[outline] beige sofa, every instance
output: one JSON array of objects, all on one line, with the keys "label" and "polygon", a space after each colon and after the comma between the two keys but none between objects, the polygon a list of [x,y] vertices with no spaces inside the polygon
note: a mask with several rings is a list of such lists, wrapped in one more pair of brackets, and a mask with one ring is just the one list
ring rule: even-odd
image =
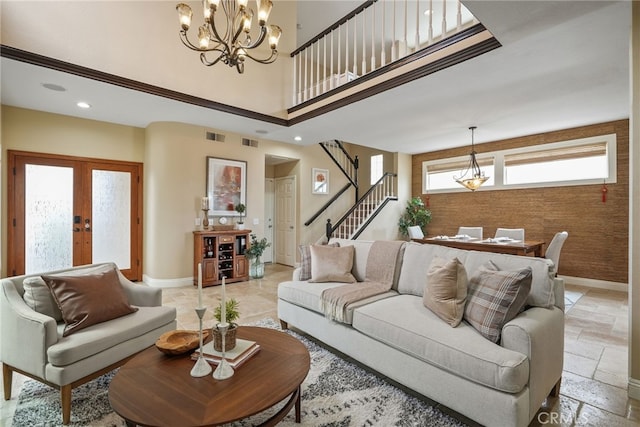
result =
[{"label": "beige sofa", "polygon": [[[119,272],[113,263],[82,266],[35,275],[25,275],[2,279],[0,283],[0,358],[3,364],[4,398],[8,401],[11,397],[12,375],[14,371],[33,378],[60,390],[64,425],[70,422],[71,395],[72,389],[125,363],[131,356],[152,345],[162,333],[176,329],[176,311],[174,307],[162,306],[162,291],[129,281]],[[45,297],[48,289],[37,284],[39,276],[77,276],[98,275],[115,268],[117,276],[129,304],[137,308],[135,312],[87,327],[64,337],[65,322],[56,319],[56,310]],[[28,288],[30,307],[25,300],[25,280]],[[38,301],[34,302],[34,294],[37,298],[44,297]]]},{"label": "beige sofa", "polygon": [[[299,280],[301,268],[295,269],[292,281],[280,283],[278,289],[278,315],[284,327],[295,327],[320,340],[397,382],[486,426],[527,426],[547,396],[558,393],[563,365],[564,317],[564,283],[555,276],[552,262],[546,259],[461,250],[442,246],[407,242],[395,263],[394,282],[391,291],[346,306],[344,321],[340,322],[327,318],[322,311],[322,291],[345,284],[332,282],[315,283]],[[531,290],[527,297],[525,309],[503,326],[499,342],[491,342],[464,320],[456,327],[452,327],[423,305],[425,282],[431,262],[435,256],[446,259],[459,258],[470,277],[490,260],[503,271],[531,267]],[[355,249],[352,273],[359,282],[366,277],[367,260],[372,242],[340,240],[339,245],[353,245]]]}]

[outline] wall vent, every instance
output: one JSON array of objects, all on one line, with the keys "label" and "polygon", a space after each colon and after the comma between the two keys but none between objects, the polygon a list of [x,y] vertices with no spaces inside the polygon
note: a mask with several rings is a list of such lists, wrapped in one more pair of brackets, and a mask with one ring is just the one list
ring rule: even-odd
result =
[{"label": "wall vent", "polygon": [[225,135],[223,134],[207,131],[206,130],[205,136],[207,140],[223,142],[225,141]]},{"label": "wall vent", "polygon": [[258,147],[258,140],[254,140],[246,138],[244,138],[242,139],[242,143],[244,146],[257,147]]}]

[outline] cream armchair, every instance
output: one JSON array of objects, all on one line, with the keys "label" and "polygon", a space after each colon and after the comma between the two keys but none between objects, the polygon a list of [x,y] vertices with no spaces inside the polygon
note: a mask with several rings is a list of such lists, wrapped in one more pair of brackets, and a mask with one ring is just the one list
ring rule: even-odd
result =
[{"label": "cream armchair", "polygon": [[[63,424],[70,423],[72,389],[104,374],[123,364],[135,354],[152,345],[162,333],[176,329],[176,311],[174,307],[162,306],[162,295],[161,290],[134,283],[125,278],[112,263],[88,265],[50,272],[41,275],[76,276],[91,275],[114,269],[130,305],[139,308],[134,313],[92,325],[63,337],[64,322],[56,319],[55,307],[39,302],[34,307],[32,283],[38,282],[40,275],[26,275],[2,279],[0,283],[0,357],[3,366],[4,400],[10,400],[13,371],[22,374],[60,390]],[[40,296],[46,296],[48,288],[38,289]],[[29,296],[25,302],[25,280]]]}]

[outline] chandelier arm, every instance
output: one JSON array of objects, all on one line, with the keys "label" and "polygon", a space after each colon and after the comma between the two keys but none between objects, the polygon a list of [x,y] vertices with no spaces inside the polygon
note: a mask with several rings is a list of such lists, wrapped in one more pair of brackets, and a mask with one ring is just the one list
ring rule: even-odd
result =
[{"label": "chandelier arm", "polygon": [[272,63],[276,60],[278,53],[278,51],[274,49],[269,57],[265,59],[259,59],[245,52],[243,55],[251,59],[256,62],[263,64],[268,64]]},{"label": "chandelier arm", "polygon": [[216,51],[221,53],[219,55],[214,61],[210,61],[207,57],[206,59],[206,54],[207,52],[202,52],[200,55],[200,59],[203,64],[207,66],[212,66],[214,65],[224,58],[226,57],[225,52],[219,49],[213,49],[208,51],[208,52],[212,51]]},{"label": "chandelier arm", "polygon": [[255,40],[252,44],[245,46],[242,47],[245,49],[253,49],[257,47],[262,44],[262,43],[266,37],[267,31],[266,26],[261,26],[260,33],[256,41]]},{"label": "chandelier arm", "polygon": [[215,25],[215,22],[211,19],[209,27],[211,28],[215,37],[213,40],[218,43],[218,44],[214,50],[220,50],[216,48],[219,46],[222,45],[224,46],[224,51],[228,53],[229,54],[231,53],[231,49],[229,45],[224,41],[226,39],[221,38]]},{"label": "chandelier arm", "polygon": [[185,46],[192,50],[199,51],[203,50],[198,46],[194,45],[189,39],[187,34],[185,30],[181,30],[180,33],[180,39]]}]

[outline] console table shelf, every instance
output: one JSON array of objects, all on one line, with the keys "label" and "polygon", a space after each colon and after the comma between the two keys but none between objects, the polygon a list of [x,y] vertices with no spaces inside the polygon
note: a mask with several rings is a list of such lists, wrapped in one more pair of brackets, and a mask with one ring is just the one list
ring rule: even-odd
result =
[{"label": "console table shelf", "polygon": [[250,245],[249,235],[251,230],[228,230],[223,231],[194,231],[194,285],[197,285],[197,278],[198,264],[202,263],[202,286],[221,285],[222,277],[226,277],[226,283],[245,281],[249,279],[248,261],[245,255],[245,251]]}]

